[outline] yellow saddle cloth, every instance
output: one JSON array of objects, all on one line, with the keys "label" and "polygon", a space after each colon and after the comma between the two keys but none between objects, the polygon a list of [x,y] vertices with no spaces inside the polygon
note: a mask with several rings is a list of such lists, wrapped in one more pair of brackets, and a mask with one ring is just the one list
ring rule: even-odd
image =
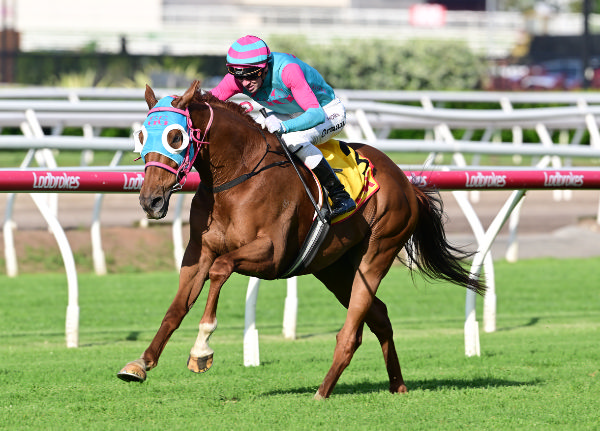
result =
[{"label": "yellow saddle cloth", "polygon": [[317,146],[333,169],[341,182],[356,204],[355,210],[339,216],[332,220],[332,224],[339,222],[346,219],[352,215],[379,189],[379,185],[373,176],[371,161],[362,157],[351,148],[344,143],[334,139],[330,140]]}]

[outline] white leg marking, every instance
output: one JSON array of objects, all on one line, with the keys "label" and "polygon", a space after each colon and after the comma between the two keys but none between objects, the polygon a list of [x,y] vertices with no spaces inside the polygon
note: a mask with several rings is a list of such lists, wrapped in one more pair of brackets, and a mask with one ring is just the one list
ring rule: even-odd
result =
[{"label": "white leg marking", "polygon": [[212,334],[217,328],[217,319],[212,323],[199,324],[199,332],[195,343],[190,352],[190,356],[197,358],[205,357],[213,354],[214,352],[208,344],[208,342]]}]

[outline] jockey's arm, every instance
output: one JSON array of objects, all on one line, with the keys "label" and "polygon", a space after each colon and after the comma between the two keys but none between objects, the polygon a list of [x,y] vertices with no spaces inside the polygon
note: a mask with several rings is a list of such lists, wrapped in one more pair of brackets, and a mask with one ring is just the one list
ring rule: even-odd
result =
[{"label": "jockey's arm", "polygon": [[282,78],[283,82],[291,91],[294,99],[304,112],[297,117],[283,122],[287,132],[291,132],[310,129],[324,122],[327,117],[316,96],[307,81],[300,67],[296,64],[289,64],[282,70]]},{"label": "jockey's arm", "polygon": [[239,84],[231,74],[226,74],[217,86],[210,91],[210,93],[219,99],[224,101],[237,94],[242,92],[242,89]]}]

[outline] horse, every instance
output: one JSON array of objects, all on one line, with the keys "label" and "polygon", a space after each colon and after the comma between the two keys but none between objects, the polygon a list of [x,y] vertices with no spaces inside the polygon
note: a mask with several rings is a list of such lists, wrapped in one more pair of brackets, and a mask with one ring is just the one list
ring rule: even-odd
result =
[{"label": "horse", "polygon": [[[155,336],[140,358],[128,363],[117,375],[121,380],[144,382],[150,369],[155,368],[170,337],[191,309],[208,279],[209,290],[196,341],[190,351],[187,366],[192,372],[203,373],[212,367],[214,352],[207,343],[217,326],[216,314],[220,290],[233,272],[268,280],[280,278],[295,259],[315,217],[315,210],[301,179],[313,195],[318,193],[318,186],[307,168],[286,156],[279,137],[266,131],[237,103],[220,100],[200,90],[198,81],[194,81],[182,96],[173,98],[166,110],[179,112],[186,117],[187,127],[175,127],[163,133],[163,145],[171,152],[182,148],[190,140],[189,151],[180,165],[163,151],[147,152],[145,156],[145,174],[138,201],[149,219],[160,219],[167,214],[170,195],[179,188],[192,165],[200,175],[200,184],[193,197],[190,210],[190,236],[181,264],[178,290]],[[300,273],[314,275],[347,310],[345,322],[337,335],[332,364],[315,394],[316,400],[329,397],[342,373],[361,344],[365,323],[380,343],[389,380],[389,391],[394,394],[407,392],[393,338],[393,331],[386,306],[376,295],[380,283],[403,248],[412,259],[408,268],[419,270],[426,278],[445,280],[483,295],[486,283],[465,269],[464,263],[472,255],[449,243],[445,235],[443,203],[436,190],[412,184],[401,169],[384,153],[368,145],[357,143],[346,143],[362,157],[370,161],[380,189],[351,216],[338,223],[332,224],[314,258]],[[159,102],[151,87],[146,85],[145,99],[152,114]],[[135,135],[144,141],[143,133]]]}]

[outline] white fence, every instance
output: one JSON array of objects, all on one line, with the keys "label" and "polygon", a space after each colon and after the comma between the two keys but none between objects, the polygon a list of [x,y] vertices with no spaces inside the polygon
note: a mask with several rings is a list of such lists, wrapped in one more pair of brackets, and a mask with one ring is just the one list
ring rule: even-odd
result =
[{"label": "white fence", "polygon": [[[574,157],[598,157],[593,153],[600,145],[598,122],[600,115],[600,93],[533,92],[529,93],[485,92],[404,92],[339,90],[338,94],[345,101],[348,111],[348,122],[345,132],[349,140],[367,142],[381,149],[405,152],[423,152],[430,155],[424,160],[424,166],[434,166],[437,153],[452,154],[452,164],[461,167],[477,165],[481,154],[507,154],[516,157],[532,155],[537,166],[558,168],[571,165]],[[124,152],[131,148],[127,138],[104,138],[99,136],[105,128],[117,127],[127,129],[137,128],[145,117],[147,111],[142,89],[121,89],[8,88],[0,90],[0,128],[20,128],[21,135],[0,135],[0,149],[30,149],[22,164],[22,168],[28,168],[35,158],[39,166],[52,168],[56,165],[51,152],[42,149],[82,150],[81,165],[89,164],[93,150],[107,150],[116,152],[111,165],[118,165]],[[393,129],[408,129],[424,131],[424,140],[393,140],[388,137]],[[475,110],[451,109],[443,107],[449,102],[486,103],[486,109]],[[546,104],[550,103],[562,105],[554,108],[520,108],[524,104]],[[61,135],[66,127],[81,129],[81,137]],[[523,144],[523,134],[527,132],[537,137],[538,143]],[[184,90],[158,89],[158,95],[181,94]],[[586,134],[590,136],[591,146],[579,146]],[[502,142],[503,131],[509,131],[510,142]],[[568,190],[556,193],[556,198],[569,197]],[[469,164],[464,156],[465,153],[476,154]],[[477,193],[473,193],[470,199],[477,199]]]},{"label": "white fence", "polygon": [[[424,161],[417,169],[442,168],[436,165],[436,154],[451,154],[453,168],[470,168],[479,164],[479,156],[483,154],[498,154],[518,157],[532,156],[535,168],[572,166],[580,158],[600,160],[600,136],[597,129],[600,116],[600,94],[580,93],[383,92],[341,90],[337,93],[345,101],[348,112],[348,123],[345,132],[349,140],[366,142],[385,150],[424,153]],[[26,88],[0,90],[0,128],[19,129],[19,133],[0,135],[0,150],[28,150],[20,169],[30,168],[35,160],[40,167],[57,168],[52,150],[82,150],[81,165],[87,166],[94,150],[112,151],[115,155],[107,169],[124,170],[120,163],[123,153],[132,150],[129,138],[108,138],[100,136],[105,128],[135,129],[145,118],[147,111],[142,90]],[[13,208],[17,194],[10,194],[7,201],[3,226],[7,272],[11,277],[18,273],[13,237]],[[96,198],[91,229],[94,264],[97,274],[105,273],[105,266],[100,237],[100,217],[103,195],[99,194]],[[453,192],[480,243],[492,235],[482,225],[469,201],[478,197],[477,192]],[[505,204],[511,214],[510,237],[507,260],[517,260],[516,234],[521,197],[515,194]],[[175,248],[175,265],[179,264],[183,251],[181,240],[181,194],[172,231]],[[388,139],[393,129],[409,129],[423,132],[424,140]],[[56,215],[57,204],[56,195],[45,201],[31,195],[45,215]],[[445,108],[444,103],[455,102],[485,103],[487,109],[470,110]],[[66,127],[80,129],[82,136],[66,136],[62,134]],[[550,104],[562,105],[550,108],[521,108],[523,104]],[[485,274],[494,274],[491,259],[484,259]],[[537,142],[524,144],[523,133],[535,134]],[[183,90],[157,90],[158,95],[181,94]],[[569,198],[569,190],[558,190],[555,198]],[[49,222],[57,238],[61,238],[60,226]],[[475,155],[469,164],[465,156],[468,152]],[[581,145],[587,133],[591,145]],[[511,136],[509,141],[502,140],[505,135]]]}]

